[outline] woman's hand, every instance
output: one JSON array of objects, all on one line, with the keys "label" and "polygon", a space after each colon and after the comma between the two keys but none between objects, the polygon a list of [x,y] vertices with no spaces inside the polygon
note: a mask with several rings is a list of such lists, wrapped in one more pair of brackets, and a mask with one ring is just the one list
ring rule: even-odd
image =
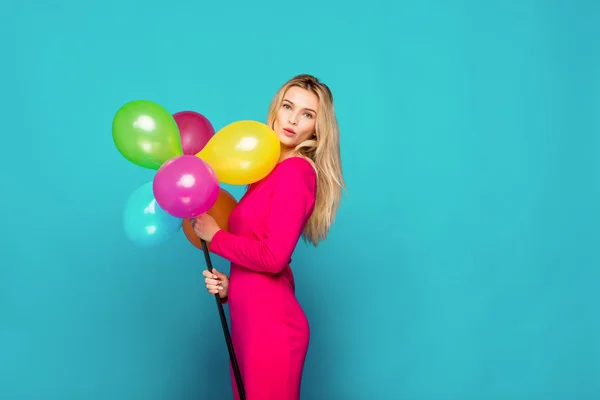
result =
[{"label": "woman's hand", "polygon": [[195,233],[198,237],[207,242],[211,242],[215,234],[221,229],[213,217],[207,214],[203,214],[195,218],[191,219],[191,223]]},{"label": "woman's hand", "polygon": [[209,293],[214,295],[218,293],[221,299],[227,298],[228,293],[229,279],[225,274],[218,271],[213,267],[212,273],[207,270],[202,271],[205,277],[205,281],[207,289]]}]

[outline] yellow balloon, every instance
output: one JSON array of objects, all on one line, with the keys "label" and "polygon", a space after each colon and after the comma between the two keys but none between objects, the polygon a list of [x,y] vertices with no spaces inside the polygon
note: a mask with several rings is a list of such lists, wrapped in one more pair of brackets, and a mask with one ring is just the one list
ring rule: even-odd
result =
[{"label": "yellow balloon", "polygon": [[280,142],[275,132],[265,124],[250,120],[242,120],[230,124],[224,127],[213,136],[196,156],[207,162],[214,170],[220,182],[235,185],[247,185],[261,180],[271,172],[279,161],[281,146]]}]

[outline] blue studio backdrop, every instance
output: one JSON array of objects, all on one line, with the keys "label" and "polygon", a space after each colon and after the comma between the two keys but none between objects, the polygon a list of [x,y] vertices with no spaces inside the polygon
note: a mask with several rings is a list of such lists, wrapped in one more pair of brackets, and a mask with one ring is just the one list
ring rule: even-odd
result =
[{"label": "blue studio backdrop", "polygon": [[[509,400],[600,399],[599,240],[600,208],[600,3],[592,1],[399,1],[356,3],[328,0],[298,2],[252,1],[95,2],[26,0],[2,6],[2,69],[0,325],[0,398],[8,400],[232,399],[227,351],[213,297],[204,291],[202,253],[190,245],[182,232],[163,246],[141,250],[125,239],[121,212],[130,193],[152,178],[154,172],[128,163],[117,151],[111,136],[111,120],[120,106],[133,99],[153,100],[173,112],[189,109],[204,113],[217,129],[242,118],[264,121],[270,99],[282,83],[297,73],[315,74],[333,88],[341,131],[344,168],[348,189],[329,239],[315,250],[301,243],[293,260],[299,298],[311,322],[312,338],[303,381],[303,399]],[[228,272],[226,261],[213,256],[217,268]],[[243,188],[226,186],[239,199]]]}]

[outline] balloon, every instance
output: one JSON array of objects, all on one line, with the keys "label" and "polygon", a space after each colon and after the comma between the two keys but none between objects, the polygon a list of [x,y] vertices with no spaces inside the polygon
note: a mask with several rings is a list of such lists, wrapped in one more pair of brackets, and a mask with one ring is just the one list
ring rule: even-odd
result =
[{"label": "balloon", "polygon": [[168,161],[160,167],[154,178],[153,189],[155,197],[159,205],[168,213],[179,218],[192,218],[207,212],[215,203],[219,194],[219,183],[215,173],[208,163],[192,155],[182,155]]},{"label": "balloon", "polygon": [[174,217],[164,211],[157,203],[154,197],[153,190],[153,182],[150,181],[137,189],[130,195],[126,203],[123,215],[123,226],[126,236],[137,245],[141,247],[148,247],[160,244],[166,241],[181,229],[182,219]]},{"label": "balloon", "polygon": [[[220,228],[229,231],[229,226],[228,222],[229,216],[237,204],[236,199],[228,192],[224,189],[221,188],[219,194],[218,199],[210,210],[208,210],[207,214],[212,216],[216,221]],[[201,240],[194,232],[190,219],[184,219],[182,223],[182,227],[186,237],[194,246],[200,249],[203,249],[201,242]],[[210,241],[208,244],[210,250]]]},{"label": "balloon", "polygon": [[269,174],[276,165],[280,156],[280,142],[275,132],[266,125],[256,121],[248,121],[244,120],[232,123],[219,130],[196,156],[208,162],[215,171],[220,182],[236,185],[244,185],[253,183],[262,179]]},{"label": "balloon", "polygon": [[194,155],[201,151],[209,140],[211,139],[215,132],[213,126],[207,118],[197,112],[191,111],[182,111],[174,114],[173,116],[178,126],[180,135],[183,152],[186,155]]},{"label": "balloon", "polygon": [[142,167],[156,170],[169,159],[183,154],[178,127],[173,117],[166,109],[155,103],[144,100],[136,100],[123,105],[117,112],[113,120],[112,131],[113,139],[118,150],[126,159],[135,164]]}]

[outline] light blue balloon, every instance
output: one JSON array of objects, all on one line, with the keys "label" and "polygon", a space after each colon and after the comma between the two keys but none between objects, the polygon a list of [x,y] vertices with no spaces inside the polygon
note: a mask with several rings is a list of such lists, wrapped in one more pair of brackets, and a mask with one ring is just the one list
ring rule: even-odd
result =
[{"label": "light blue balloon", "polygon": [[164,243],[180,230],[183,220],[173,216],[164,211],[158,204],[155,199],[153,191],[153,181],[150,181],[137,189],[130,195],[126,203],[123,216],[123,225],[125,233],[128,239],[140,247],[151,247]]}]

